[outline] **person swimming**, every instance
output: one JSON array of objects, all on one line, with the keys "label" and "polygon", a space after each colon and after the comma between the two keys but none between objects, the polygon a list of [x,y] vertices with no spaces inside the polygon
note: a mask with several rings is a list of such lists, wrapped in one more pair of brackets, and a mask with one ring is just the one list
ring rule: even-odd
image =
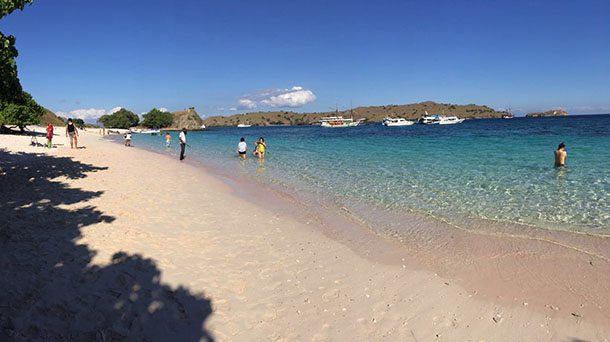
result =
[{"label": "person swimming", "polygon": [[558,145],[558,148],[554,151],[555,163],[555,167],[564,167],[567,155],[567,153],[565,150],[565,145],[563,142]]}]

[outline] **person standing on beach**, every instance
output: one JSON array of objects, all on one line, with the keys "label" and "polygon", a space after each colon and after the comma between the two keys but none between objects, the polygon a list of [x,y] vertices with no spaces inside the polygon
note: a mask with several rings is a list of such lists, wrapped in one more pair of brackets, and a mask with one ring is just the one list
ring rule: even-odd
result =
[{"label": "person standing on beach", "polygon": [[77,144],[78,136],[78,132],[72,120],[73,119],[68,119],[68,122],[66,128],[66,137],[69,137],[70,141],[70,144],[71,148],[78,148]]},{"label": "person standing on beach", "polygon": [[131,137],[131,132],[128,131],[125,135],[124,137],[125,139],[125,143],[124,141],[125,146],[130,147],[131,140],[132,136]]},{"label": "person standing on beach", "polygon": [[565,150],[565,145],[562,141],[558,146],[554,153],[555,159],[555,167],[564,167],[565,165],[565,161],[567,156],[567,152]]},{"label": "person standing on beach", "polygon": [[166,132],[165,137],[166,148],[170,148],[171,144],[171,140],[172,140],[171,136],[169,132]]},{"label": "person standing on beach", "polygon": [[182,161],[184,158],[186,143],[186,136],[187,132],[186,128],[183,128],[179,135],[180,153],[180,160]]},{"label": "person standing on beach", "polygon": [[47,146],[48,148],[52,148],[52,143],[54,127],[53,126],[51,123],[48,123],[46,130]]},{"label": "person standing on beach", "polygon": [[237,150],[239,157],[240,157],[245,160],[247,157],[247,142],[246,144],[244,137],[240,138],[240,142],[238,143]]}]

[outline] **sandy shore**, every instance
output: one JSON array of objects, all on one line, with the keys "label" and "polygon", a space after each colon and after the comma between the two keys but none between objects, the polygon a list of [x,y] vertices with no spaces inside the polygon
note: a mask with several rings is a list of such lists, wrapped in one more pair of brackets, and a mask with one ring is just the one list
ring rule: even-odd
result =
[{"label": "sandy shore", "polygon": [[0,231],[0,339],[105,340],[121,339],[251,341],[265,340],[342,341],[388,340],[405,341],[609,341],[610,335],[610,248],[606,238],[582,236],[584,248],[562,245],[562,234],[527,238],[475,234],[439,223],[436,234],[444,242],[441,250],[426,249],[426,241],[416,241],[406,246],[382,239],[342,221],[337,223],[321,214],[311,219],[294,211],[299,208],[276,198],[250,200],[248,195],[239,194],[234,187],[190,162],[181,163],[169,157],[106,141],[93,132],[81,132],[81,149],[70,149],[60,128],[53,149],[29,146],[30,137],[0,135],[0,210],[3,222]]}]

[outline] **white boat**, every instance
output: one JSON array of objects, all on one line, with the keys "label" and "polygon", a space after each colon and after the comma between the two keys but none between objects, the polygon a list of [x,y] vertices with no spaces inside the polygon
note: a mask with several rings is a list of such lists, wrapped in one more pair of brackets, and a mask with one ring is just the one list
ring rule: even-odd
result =
[{"label": "white boat", "polygon": [[200,129],[203,129],[201,130],[206,129],[205,123],[204,125],[203,123],[200,127]]},{"label": "white boat", "polygon": [[344,118],[341,116],[333,116],[329,117],[323,117],[319,120],[322,127],[332,128],[349,127],[354,127],[359,125],[365,119],[360,119],[356,121],[352,118]]},{"label": "white boat", "polygon": [[426,112],[426,116],[421,117],[418,121],[418,123],[423,124],[439,124],[441,120],[441,115],[436,114],[432,115],[427,115],[427,113]]},{"label": "white boat", "polygon": [[148,129],[137,129],[135,130],[130,130],[131,133],[136,134],[144,134],[155,135],[160,134],[160,130]]},{"label": "white boat", "polygon": [[237,127],[240,128],[247,128],[252,126],[249,124],[238,124]]},{"label": "white boat", "polygon": [[461,123],[465,120],[464,119],[460,119],[454,116],[449,116],[447,117],[443,116],[442,115],[439,124],[441,125],[452,124],[456,124]]},{"label": "white boat", "polygon": [[382,124],[385,126],[407,126],[412,125],[415,123],[413,121],[409,121],[404,119],[405,118],[395,118],[387,117],[383,119]]}]

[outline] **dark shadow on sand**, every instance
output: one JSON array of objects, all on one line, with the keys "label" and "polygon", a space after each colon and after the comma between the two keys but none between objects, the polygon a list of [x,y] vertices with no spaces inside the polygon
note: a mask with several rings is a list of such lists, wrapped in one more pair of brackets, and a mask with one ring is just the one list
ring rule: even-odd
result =
[{"label": "dark shadow on sand", "polygon": [[42,154],[26,153],[12,154],[0,149],[0,340],[91,340],[96,341],[135,340],[155,341],[159,340],[184,341],[214,340],[202,326],[212,311],[210,301],[201,294],[193,294],[184,287],[172,288],[159,282],[160,271],[152,259],[120,252],[113,256],[111,264],[102,267],[89,265],[96,252],[76,242],[81,235],[81,229],[101,222],[114,222],[114,217],[105,215],[94,207],[83,205],[78,209],[68,210],[60,206],[81,203],[103,195],[103,191],[88,191],[70,187],[55,177],[63,177],[69,180],[83,178],[93,172],[103,172],[107,169],[81,163],[65,157],[54,157]]}]

